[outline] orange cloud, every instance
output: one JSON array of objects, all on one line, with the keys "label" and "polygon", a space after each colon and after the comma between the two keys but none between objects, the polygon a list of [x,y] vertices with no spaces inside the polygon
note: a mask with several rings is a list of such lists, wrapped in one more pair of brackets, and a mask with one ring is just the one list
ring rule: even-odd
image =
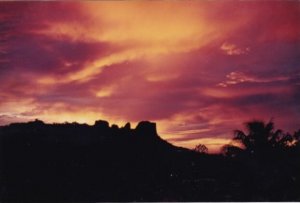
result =
[{"label": "orange cloud", "polygon": [[[51,37],[65,36],[73,40],[78,40],[102,42],[107,42],[116,46],[124,47],[124,49],[106,56],[88,62],[79,70],[71,73],[62,78],[52,78],[48,76],[39,80],[41,84],[66,83],[73,81],[79,81],[83,82],[89,80],[96,75],[100,73],[106,67],[126,61],[136,60],[140,59],[151,60],[157,56],[164,54],[180,53],[198,49],[225,35],[230,29],[232,32],[233,24],[237,28],[238,21],[231,23],[226,26],[220,26],[220,22],[212,22],[206,17],[207,13],[206,9],[207,5],[193,2],[183,4],[179,3],[170,4],[165,2],[132,2],[125,4],[122,2],[99,2],[97,3],[91,2],[80,3],[82,11],[88,13],[87,24],[83,24],[80,22],[71,23],[67,22],[55,23],[50,23],[46,29],[40,30],[37,32]],[[176,10],[176,13],[170,11]]]},{"label": "orange cloud", "polygon": [[295,130],[300,121],[299,94],[299,48],[300,44],[299,31],[299,11],[297,2],[221,2],[207,1],[159,2],[155,1],[135,2],[104,2],[78,2],[70,4],[63,2],[0,2],[0,33],[3,39],[0,49],[0,123],[4,124],[14,121],[23,121],[38,118],[51,122],[75,121],[91,123],[100,118],[122,125],[128,121],[135,123],[140,120],[150,120],[158,122],[158,132],[165,138],[175,144],[193,148],[197,143],[207,144],[210,150],[215,151],[231,138],[233,129],[241,127],[242,123],[253,118],[264,119],[275,117],[279,127],[289,130]]}]

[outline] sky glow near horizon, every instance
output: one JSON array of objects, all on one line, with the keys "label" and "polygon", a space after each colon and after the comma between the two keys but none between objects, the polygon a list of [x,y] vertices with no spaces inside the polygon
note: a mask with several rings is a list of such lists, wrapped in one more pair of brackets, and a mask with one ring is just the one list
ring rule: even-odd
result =
[{"label": "sky glow near horizon", "polygon": [[215,152],[223,145],[229,142],[234,129],[242,128],[244,122],[255,119],[268,121],[273,118],[277,128],[292,132],[300,128],[300,1],[270,1],[266,2],[246,1],[141,1],[91,2],[86,1],[77,3],[59,2],[0,2],[0,80],[0,125],[16,122],[32,120],[36,118],[49,122],[76,122],[93,124],[95,120],[102,119],[121,126],[128,122],[135,124],[143,119],[157,122],[159,135],[176,145],[192,148],[199,143],[206,144],[211,152]]}]

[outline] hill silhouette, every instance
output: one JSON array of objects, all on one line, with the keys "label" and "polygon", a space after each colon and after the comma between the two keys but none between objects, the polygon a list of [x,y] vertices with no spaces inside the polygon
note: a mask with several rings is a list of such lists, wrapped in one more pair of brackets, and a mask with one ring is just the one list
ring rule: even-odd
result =
[{"label": "hill silhouette", "polygon": [[0,127],[0,145],[1,149],[0,160],[0,193],[1,201],[157,201],[300,201],[299,184],[300,180],[299,154],[291,156],[284,155],[281,159],[274,159],[263,165],[254,163],[256,159],[252,159],[250,164],[244,156],[235,156],[211,155],[175,146],[160,138],[156,130],[156,124],[148,121],[141,121],[134,130],[128,122],[123,128],[116,125],[110,126],[108,122],[100,120],[91,125],[74,123],[54,124],[47,124],[39,120],[26,123],[16,123]]}]

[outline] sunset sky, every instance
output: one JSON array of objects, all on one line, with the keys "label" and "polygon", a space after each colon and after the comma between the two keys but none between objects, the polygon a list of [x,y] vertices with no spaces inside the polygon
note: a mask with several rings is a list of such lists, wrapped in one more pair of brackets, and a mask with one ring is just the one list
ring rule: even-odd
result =
[{"label": "sunset sky", "polygon": [[0,125],[31,120],[37,118],[47,122],[76,122],[93,124],[95,120],[102,119],[122,126],[128,121],[135,126],[138,121],[149,120],[156,122],[160,136],[176,145],[193,148],[198,143],[206,144],[212,153],[231,140],[233,129],[242,128],[244,122],[255,119],[268,121],[272,118],[278,128],[291,132],[300,128],[300,1],[294,1],[121,1],[109,2],[101,1],[93,2],[83,1],[78,3],[58,2],[0,2]]}]

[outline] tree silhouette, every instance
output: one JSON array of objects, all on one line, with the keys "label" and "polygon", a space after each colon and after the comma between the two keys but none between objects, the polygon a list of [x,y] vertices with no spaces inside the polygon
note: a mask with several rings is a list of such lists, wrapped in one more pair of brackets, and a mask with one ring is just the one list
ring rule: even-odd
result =
[{"label": "tree silhouette", "polygon": [[300,145],[300,130],[299,130],[295,132],[294,135],[295,145]]},{"label": "tree silhouette", "polygon": [[297,131],[293,134],[293,136],[292,140],[289,144],[292,149],[292,150],[296,150],[298,152],[295,152],[299,154],[300,150],[300,130],[299,130]]},{"label": "tree silhouette", "polygon": [[198,152],[199,153],[207,153],[208,152],[208,148],[204,145],[203,144],[199,144],[195,146],[194,151]]},{"label": "tree silhouette", "polygon": [[[293,141],[293,137],[288,133],[283,133],[282,130],[274,130],[274,123],[270,120],[267,124],[262,121],[258,121],[254,120],[245,124],[247,131],[246,133],[241,130],[235,130],[234,132],[233,143],[237,145],[230,144],[223,147],[223,152],[225,155],[234,156],[242,152],[251,155],[266,155],[272,152],[287,149]],[[236,146],[239,145],[242,147]]]}]

